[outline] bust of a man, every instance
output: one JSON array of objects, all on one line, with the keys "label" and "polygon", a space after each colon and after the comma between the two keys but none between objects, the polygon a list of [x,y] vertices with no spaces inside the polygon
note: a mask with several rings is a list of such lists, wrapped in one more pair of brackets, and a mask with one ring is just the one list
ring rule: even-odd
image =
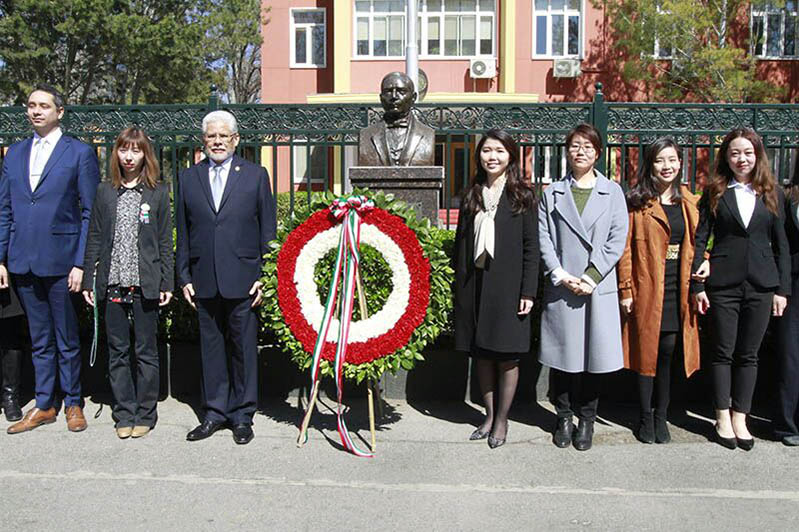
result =
[{"label": "bust of a man", "polygon": [[417,97],[413,82],[405,73],[393,72],[386,75],[381,82],[380,100],[384,111],[383,119],[360,131],[358,166],[432,166],[435,131],[414,116],[412,109]]}]

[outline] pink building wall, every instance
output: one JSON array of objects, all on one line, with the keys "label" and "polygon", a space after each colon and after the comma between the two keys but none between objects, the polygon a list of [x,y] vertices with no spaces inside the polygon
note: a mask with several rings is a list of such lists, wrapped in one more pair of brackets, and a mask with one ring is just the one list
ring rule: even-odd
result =
[{"label": "pink building wall", "polygon": [[[264,0],[263,4],[271,8],[268,15],[269,23],[264,26],[264,42],[262,48],[262,63],[261,102],[266,103],[306,103],[307,94],[328,93],[333,92],[333,79],[332,0]],[[291,36],[290,9],[301,7],[325,8],[327,17],[326,52],[327,67],[323,69],[311,68],[290,68],[290,42]]]}]

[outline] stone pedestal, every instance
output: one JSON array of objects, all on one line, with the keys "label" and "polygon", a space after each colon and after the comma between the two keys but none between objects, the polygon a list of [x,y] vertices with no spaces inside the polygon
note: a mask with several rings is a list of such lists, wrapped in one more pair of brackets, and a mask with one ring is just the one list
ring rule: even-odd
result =
[{"label": "stone pedestal", "polygon": [[368,188],[372,190],[381,190],[387,193],[392,193],[397,198],[406,202],[416,210],[417,216],[429,219],[434,225],[438,225],[438,214],[444,178],[444,168],[439,166],[393,166],[389,167],[371,166],[353,166],[348,169],[348,176],[349,182],[353,188]]}]

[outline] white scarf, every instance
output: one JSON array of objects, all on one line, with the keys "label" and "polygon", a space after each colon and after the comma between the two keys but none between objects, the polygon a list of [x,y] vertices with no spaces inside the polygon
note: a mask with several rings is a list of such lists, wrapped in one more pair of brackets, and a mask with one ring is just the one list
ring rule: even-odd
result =
[{"label": "white scarf", "polygon": [[479,211],[475,216],[474,227],[474,257],[475,265],[479,268],[484,268],[487,257],[494,258],[495,229],[495,225],[494,221],[499,203],[503,193],[506,181],[504,174],[496,180],[492,187],[483,186],[482,190],[482,194],[484,209]]}]

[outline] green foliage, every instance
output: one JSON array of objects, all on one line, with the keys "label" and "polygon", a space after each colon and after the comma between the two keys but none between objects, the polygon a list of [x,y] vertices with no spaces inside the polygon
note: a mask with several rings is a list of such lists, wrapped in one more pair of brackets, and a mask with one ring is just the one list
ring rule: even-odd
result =
[{"label": "green foliage", "polygon": [[[452,292],[454,273],[450,258],[454,243],[454,232],[434,227],[426,220],[418,221],[415,211],[405,203],[394,199],[393,195],[356,189],[353,194],[363,194],[375,201],[376,206],[400,217],[416,234],[425,256],[430,264],[430,301],[424,321],[413,333],[407,346],[389,355],[371,362],[359,365],[345,364],[344,374],[346,378],[360,382],[365,379],[377,379],[387,370],[393,374],[401,369],[412,370],[418,360],[423,360],[422,350],[441,334],[451,330]],[[270,244],[271,250],[264,265],[265,303],[262,309],[262,326],[271,330],[277,341],[301,369],[308,369],[311,364],[311,357],[293,335],[286,324],[277,301],[277,258],[281,245],[291,231],[307,219],[311,213],[328,207],[335,198],[333,193],[312,193],[309,210],[298,198],[305,198],[303,194],[295,196],[297,210],[294,219],[288,215],[288,194],[278,194],[278,224],[277,239]],[[362,267],[366,285],[381,287],[371,290],[367,296],[369,313],[375,312],[381,307],[390,293],[390,289],[382,279],[388,279],[389,272],[383,260],[377,258],[378,252],[363,245]],[[331,364],[323,360],[320,368],[323,375],[333,376],[333,369]],[[329,276],[317,274],[316,278],[317,286],[322,291],[322,284],[329,281]]]},{"label": "green foliage", "polygon": [[[393,289],[393,285],[391,273],[387,263],[376,249],[367,244],[362,244],[360,250],[361,254],[360,273],[363,286],[370,286],[367,302],[367,311],[370,316],[382,309]],[[331,249],[315,266],[315,281],[320,301],[326,301],[328,296],[337,254],[337,249]],[[353,321],[361,320],[360,304],[356,302],[353,311]]]},{"label": "green foliage", "polygon": [[[741,20],[748,21],[748,7],[766,4],[763,0],[663,0],[655,2],[651,0],[591,0],[596,7],[603,8],[610,23],[614,46],[620,53],[621,71],[625,80],[643,82],[648,86],[654,99],[665,101],[736,102],[752,102],[773,101],[781,97],[780,89],[757,78],[754,44],[741,36]],[[671,61],[654,56],[656,43],[660,50],[671,51]]]},{"label": "green foliage", "polygon": [[[234,79],[249,64],[244,80],[248,90],[259,90],[260,78],[253,80],[254,72],[260,69],[259,0],[0,0],[0,103],[23,103],[35,83],[46,82],[61,89],[71,104],[117,103],[121,104],[189,102],[206,102],[209,84],[216,82],[224,88],[237,85]],[[232,68],[229,63],[239,61]]]}]

